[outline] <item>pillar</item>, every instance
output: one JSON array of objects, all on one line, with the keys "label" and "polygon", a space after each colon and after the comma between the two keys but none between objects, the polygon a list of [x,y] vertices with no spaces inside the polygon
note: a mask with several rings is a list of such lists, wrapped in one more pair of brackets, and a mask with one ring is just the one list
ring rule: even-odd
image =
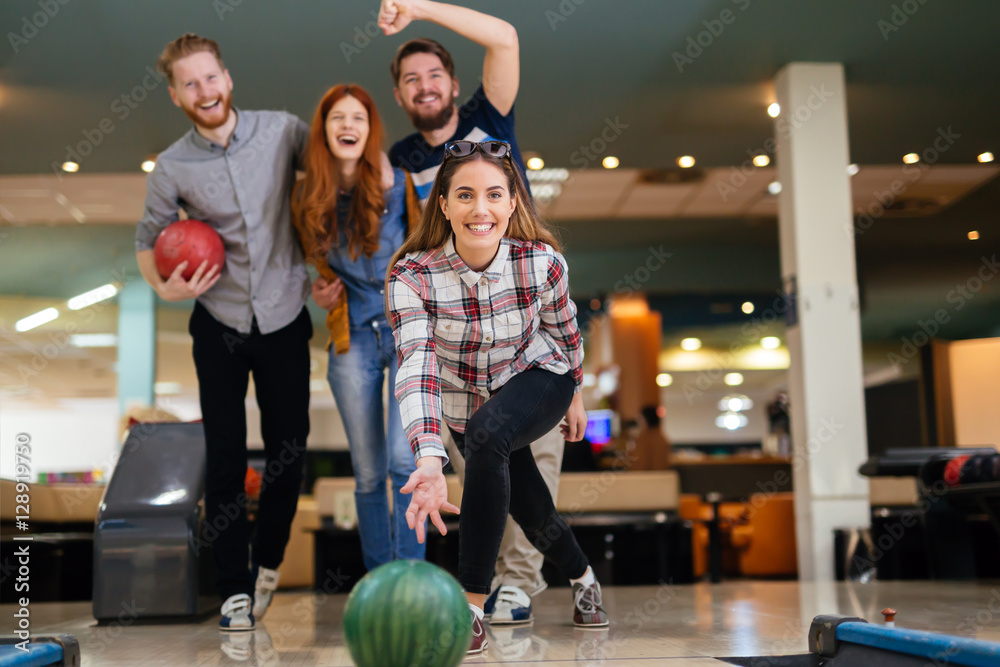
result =
[{"label": "pillar", "polygon": [[778,178],[782,187],[779,197],[779,228],[782,277],[788,297],[787,342],[791,358],[789,377],[798,564],[800,579],[826,581],[834,579],[833,529],[843,526],[860,527],[871,523],[867,481],[856,472],[867,454],[858,293],[856,274],[850,183],[847,120],[844,76],[842,64],[791,63],[778,72],[775,84],[781,111],[775,122]]}]

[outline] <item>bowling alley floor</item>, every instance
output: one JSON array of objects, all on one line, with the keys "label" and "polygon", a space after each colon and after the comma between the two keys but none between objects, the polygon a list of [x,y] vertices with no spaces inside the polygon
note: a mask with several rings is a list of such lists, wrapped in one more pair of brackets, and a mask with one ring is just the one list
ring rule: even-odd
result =
[{"label": "bowling alley floor", "polygon": [[[1000,582],[885,582],[876,584],[772,582],[739,582],[677,586],[605,588],[605,600],[612,626],[603,630],[583,630],[572,627],[570,589],[548,589],[535,599],[535,623],[526,627],[488,628],[490,646],[484,655],[468,658],[465,664],[505,663],[552,667],[568,665],[608,666],[680,665],[725,667],[716,657],[806,653],[806,634],[813,616],[832,613],[857,616],[881,623],[880,609],[889,606],[898,610],[897,626],[1000,642],[1000,608]],[[217,615],[194,622],[158,624],[143,623],[97,626],[90,614],[90,603],[36,604],[31,607],[32,631],[35,635],[69,633],[78,637],[85,666],[115,667],[124,665],[177,666],[352,665],[339,630],[346,596],[291,592],[278,594],[267,617],[253,633],[225,635],[217,631]],[[13,606],[2,605],[0,617],[12,619]]]}]

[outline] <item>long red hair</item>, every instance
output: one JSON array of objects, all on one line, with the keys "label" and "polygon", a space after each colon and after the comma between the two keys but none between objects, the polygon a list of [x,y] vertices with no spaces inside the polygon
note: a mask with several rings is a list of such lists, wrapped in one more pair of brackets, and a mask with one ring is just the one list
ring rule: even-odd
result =
[{"label": "long red hair", "polygon": [[332,107],[345,96],[355,97],[366,109],[369,119],[369,134],[365,148],[358,165],[356,182],[350,210],[353,224],[348,230],[348,246],[352,259],[356,260],[362,253],[370,257],[379,247],[379,223],[385,206],[381,169],[381,155],[384,132],[382,123],[372,98],[364,89],[355,84],[341,84],[330,89],[323,97],[313,119],[305,157],[305,178],[297,184],[292,203],[293,221],[307,253],[315,252],[320,257],[306,257],[315,261],[323,261],[340,231],[336,213],[337,200],[340,189],[337,159],[329,149],[326,133],[326,119]]}]

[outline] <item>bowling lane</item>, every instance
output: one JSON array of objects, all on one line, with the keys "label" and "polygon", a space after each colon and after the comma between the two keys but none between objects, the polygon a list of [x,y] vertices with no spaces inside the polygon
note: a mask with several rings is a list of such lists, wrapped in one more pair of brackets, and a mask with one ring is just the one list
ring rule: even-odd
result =
[{"label": "bowling lane", "polygon": [[[806,632],[813,617],[822,613],[857,615],[878,623],[880,610],[888,605],[898,610],[897,626],[1000,642],[1000,614],[990,610],[1000,608],[1000,585],[993,583],[951,582],[888,582],[867,585],[782,582],[734,582],[712,585],[607,588],[604,592],[613,625],[604,630],[580,630],[569,623],[570,598],[568,589],[550,589],[536,598],[536,621],[529,627],[488,628],[491,646],[485,655],[467,659],[466,664],[515,663],[522,666],[586,664],[607,666],[647,664],[722,665],[714,656],[780,655],[806,652]],[[217,616],[194,623],[132,623],[125,608],[120,622],[98,627],[92,619],[90,603],[32,605],[32,631],[36,634],[71,633],[79,639],[84,665],[114,667],[139,664],[165,667],[199,665],[320,665],[333,667],[353,664],[343,644],[340,626],[346,596],[303,592],[279,594],[261,627],[249,634],[222,635],[216,628]],[[1,613],[13,608],[4,604]]]}]

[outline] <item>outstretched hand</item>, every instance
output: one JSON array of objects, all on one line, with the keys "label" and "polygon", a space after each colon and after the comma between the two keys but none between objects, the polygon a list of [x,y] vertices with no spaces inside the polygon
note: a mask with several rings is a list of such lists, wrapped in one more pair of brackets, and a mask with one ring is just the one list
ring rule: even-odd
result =
[{"label": "outstretched hand", "polygon": [[440,513],[441,509],[458,514],[460,509],[447,501],[447,482],[442,470],[442,463],[440,457],[430,456],[418,460],[416,469],[410,476],[408,481],[399,491],[404,494],[412,493],[411,501],[405,514],[409,528],[416,531],[418,542],[425,543],[425,523],[428,516],[443,536],[448,533]]}]

